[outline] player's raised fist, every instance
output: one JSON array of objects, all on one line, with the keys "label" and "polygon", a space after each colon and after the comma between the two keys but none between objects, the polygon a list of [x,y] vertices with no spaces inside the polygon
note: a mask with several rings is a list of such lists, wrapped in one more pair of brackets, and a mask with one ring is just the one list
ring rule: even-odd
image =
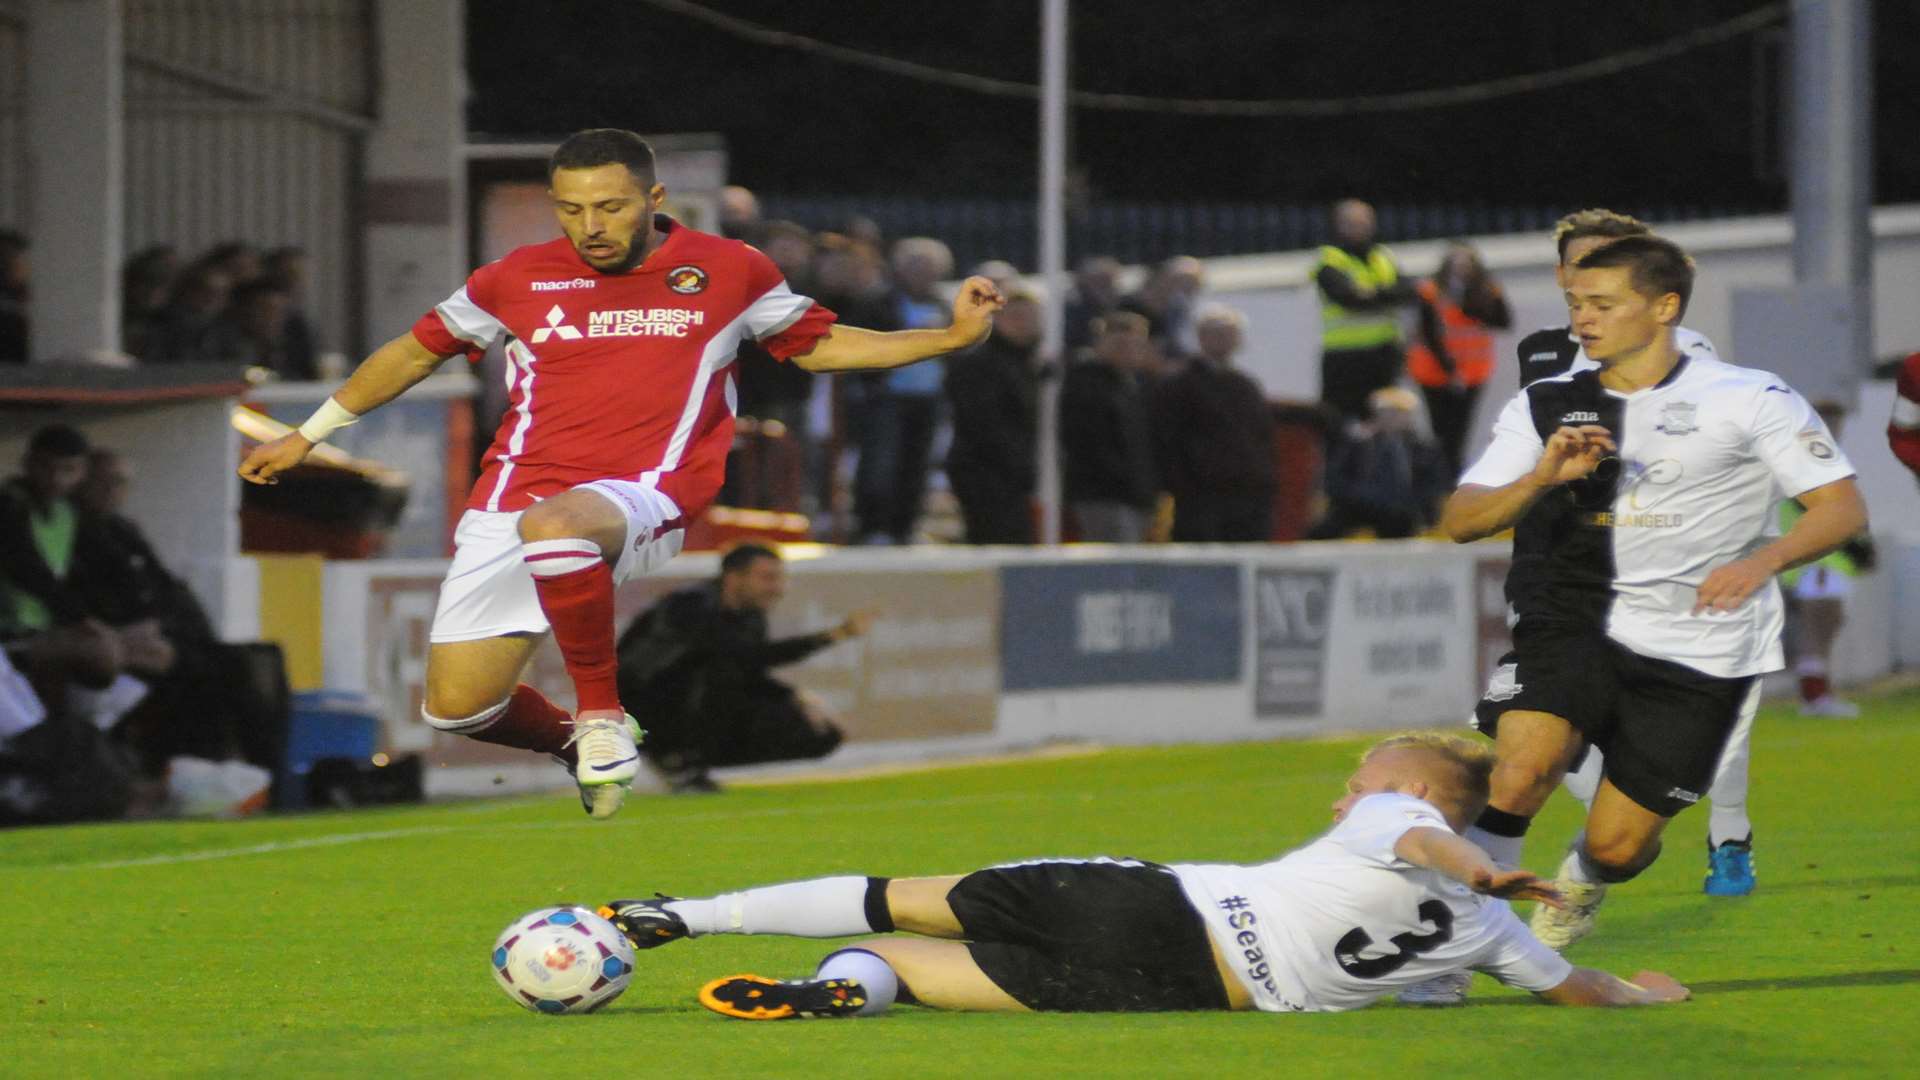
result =
[{"label": "player's raised fist", "polygon": [[301,463],[313,449],[314,444],[295,431],[255,447],[246,457],[238,469],[240,477],[257,485],[278,483],[277,475]]},{"label": "player's raised fist", "polygon": [[1005,298],[991,280],[982,276],[972,276],[963,281],[954,301],[952,329],[956,337],[961,339],[962,347],[973,345],[984,339],[991,332],[994,314],[1006,304]]}]

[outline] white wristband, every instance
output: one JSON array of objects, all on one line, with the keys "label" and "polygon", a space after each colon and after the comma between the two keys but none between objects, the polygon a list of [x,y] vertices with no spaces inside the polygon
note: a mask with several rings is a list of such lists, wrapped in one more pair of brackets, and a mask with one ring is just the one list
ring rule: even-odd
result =
[{"label": "white wristband", "polygon": [[330,395],[308,420],[296,430],[310,442],[317,444],[323,441],[334,431],[357,422],[359,415],[345,409]]}]

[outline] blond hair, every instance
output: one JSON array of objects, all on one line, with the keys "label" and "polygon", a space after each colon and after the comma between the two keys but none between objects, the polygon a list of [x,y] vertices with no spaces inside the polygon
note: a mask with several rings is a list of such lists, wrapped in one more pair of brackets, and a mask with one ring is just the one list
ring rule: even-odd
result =
[{"label": "blond hair", "polygon": [[1576,240],[1594,237],[1612,239],[1651,234],[1650,227],[1633,217],[1603,208],[1589,208],[1571,213],[1559,219],[1554,228],[1553,235],[1561,262],[1565,262],[1568,247]]},{"label": "blond hair", "polygon": [[1405,749],[1422,751],[1441,758],[1451,766],[1451,774],[1447,786],[1449,795],[1470,807],[1484,806],[1490,795],[1490,776],[1496,760],[1491,744],[1444,731],[1420,730],[1393,735],[1369,747],[1360,757],[1363,764],[1382,752]]}]

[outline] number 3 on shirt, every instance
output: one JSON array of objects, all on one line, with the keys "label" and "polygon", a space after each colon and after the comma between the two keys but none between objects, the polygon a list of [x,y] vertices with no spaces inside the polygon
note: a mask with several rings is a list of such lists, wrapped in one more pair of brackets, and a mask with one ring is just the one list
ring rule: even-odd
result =
[{"label": "number 3 on shirt", "polygon": [[1415,957],[1432,950],[1452,939],[1453,915],[1445,903],[1439,900],[1426,900],[1417,907],[1419,922],[1434,924],[1434,931],[1423,934],[1410,931],[1394,935],[1390,940],[1398,951],[1384,956],[1364,958],[1358,954],[1375,942],[1363,928],[1356,927],[1346,933],[1336,944],[1334,956],[1341,968],[1354,977],[1364,979],[1381,978],[1399,969]]}]

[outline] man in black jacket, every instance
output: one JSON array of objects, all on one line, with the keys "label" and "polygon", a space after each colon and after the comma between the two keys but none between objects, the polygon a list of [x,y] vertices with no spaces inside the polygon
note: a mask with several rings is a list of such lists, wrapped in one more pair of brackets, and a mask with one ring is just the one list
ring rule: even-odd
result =
[{"label": "man in black jacket", "polygon": [[1260,385],[1231,364],[1244,339],[1245,317],[1225,305],[1209,304],[1199,311],[1195,324],[1200,351],[1180,372],[1161,381],[1154,389],[1152,407],[1156,455],[1165,485],[1174,500],[1172,539],[1176,542],[1259,542],[1271,539],[1275,484],[1273,414]]},{"label": "man in black jacket", "polygon": [[952,366],[944,383],[952,414],[952,440],[944,469],[961,507],[967,542],[975,544],[1029,544],[1033,542],[1031,500],[1036,487],[1036,420],[1037,374],[1034,361],[1040,338],[1040,307],[1033,294],[1016,290],[1008,295],[1007,305],[997,318],[995,335],[978,347],[967,363]]},{"label": "man in black jacket", "polygon": [[1146,401],[1141,380],[1152,353],[1147,319],[1132,312],[1114,312],[1099,320],[1090,355],[1071,366],[1064,379],[1059,410],[1065,496],[1082,540],[1118,543],[1138,543],[1146,537],[1159,488]]},{"label": "man in black jacket", "polygon": [[648,722],[642,751],[675,792],[716,791],[709,768],[825,756],[839,745],[843,735],[826,709],[768,673],[771,668],[799,661],[833,644],[866,634],[869,617],[854,613],[833,629],[775,641],[769,638],[767,614],[785,594],[786,570],[779,554],[758,544],[743,544],[726,553],[717,580],[669,594],[633,622],[618,640],[619,690],[624,709]]}]

